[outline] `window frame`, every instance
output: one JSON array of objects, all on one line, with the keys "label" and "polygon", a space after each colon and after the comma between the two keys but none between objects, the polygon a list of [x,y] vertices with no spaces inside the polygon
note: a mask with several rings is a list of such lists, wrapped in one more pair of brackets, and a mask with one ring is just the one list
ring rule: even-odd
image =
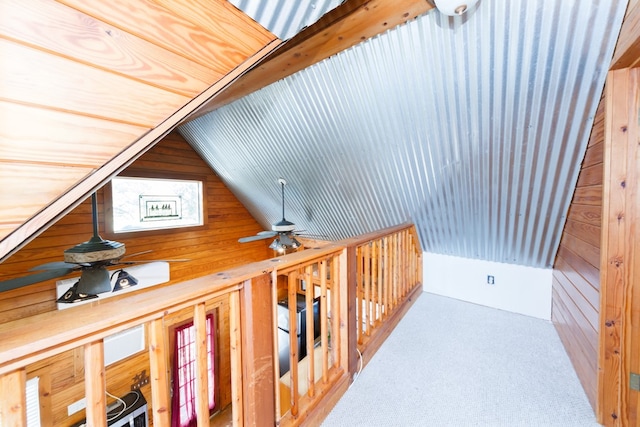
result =
[{"label": "window frame", "polygon": [[105,234],[109,239],[125,239],[143,236],[153,236],[178,232],[187,232],[208,229],[208,220],[207,181],[205,176],[201,175],[180,173],[166,172],[161,173],[150,171],[131,169],[117,175],[117,177],[132,178],[141,178],[163,180],[177,180],[200,181],[202,188],[202,224],[189,226],[171,227],[123,232],[115,232],[113,218],[113,189],[111,181],[105,184],[103,195],[104,212],[103,219]]}]

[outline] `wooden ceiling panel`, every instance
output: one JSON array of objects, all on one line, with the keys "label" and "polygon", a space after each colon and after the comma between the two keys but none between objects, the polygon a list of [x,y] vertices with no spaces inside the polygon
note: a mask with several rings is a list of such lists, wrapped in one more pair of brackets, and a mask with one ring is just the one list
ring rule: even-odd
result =
[{"label": "wooden ceiling panel", "polygon": [[235,60],[245,60],[247,55],[251,54],[274,39],[274,35],[269,32],[227,1],[195,0],[186,1],[164,0],[155,0],[158,4],[202,28],[206,29],[221,47],[226,47],[225,53],[233,56],[242,55]]},{"label": "wooden ceiling panel", "polygon": [[[35,108],[19,104],[0,102],[0,157],[2,161],[51,164],[97,168],[113,157],[132,141],[149,129],[136,126],[51,110]],[[37,122],[37,126],[30,125]]]},{"label": "wooden ceiling panel", "polygon": [[23,103],[56,109],[148,127],[153,127],[162,121],[166,116],[186,103],[190,98],[180,95],[109,72],[15,43],[0,39],[0,57],[13,59],[2,63],[3,84],[0,88],[0,98],[12,100]]},{"label": "wooden ceiling panel", "polygon": [[[61,2],[82,12],[158,45],[164,48],[217,71],[220,76],[225,75],[239,63],[245,60],[268,42],[276,38],[256,23],[246,18],[240,19],[241,15],[226,7],[215,7],[211,5],[204,10],[194,7],[184,7],[172,6],[173,11],[163,7],[156,2],[143,0],[114,0],[107,2],[88,2],[84,0],[61,0]],[[202,22],[200,14],[214,14],[206,22],[230,22],[223,27],[210,28],[198,26],[195,22]],[[221,4],[225,0],[215,0],[210,2]],[[175,10],[187,15],[177,15]],[[231,26],[235,27],[233,32],[228,31]],[[245,30],[251,24],[251,30]]]},{"label": "wooden ceiling panel", "polygon": [[139,80],[185,95],[194,96],[202,91],[222,75],[211,67],[206,67],[154,44],[58,3],[45,0],[31,0],[27,2],[9,2],[3,5],[0,20],[0,32],[15,41],[44,50],[87,64]]},{"label": "wooden ceiling panel", "polygon": [[74,183],[85,177],[93,171],[88,168],[71,167],[37,164],[18,164],[6,162],[0,162],[0,186],[3,190],[0,194],[0,206],[2,206],[2,215],[0,219],[1,224],[12,224],[24,222],[26,212],[36,212],[44,207],[43,201],[52,200],[69,189],[70,183]]}]

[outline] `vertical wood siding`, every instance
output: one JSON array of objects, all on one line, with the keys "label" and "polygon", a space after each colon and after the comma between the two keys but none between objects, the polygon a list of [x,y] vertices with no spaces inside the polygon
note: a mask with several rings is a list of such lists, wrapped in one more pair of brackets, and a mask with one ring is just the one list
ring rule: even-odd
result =
[{"label": "vertical wood siding", "polygon": [[[161,174],[165,171],[206,177],[206,192],[208,223],[205,229],[196,231],[168,231],[160,235],[146,236],[142,233],[138,237],[122,239],[104,233],[104,210],[102,190],[98,191],[100,236],[125,242],[128,254],[151,249],[152,253],[143,255],[144,259],[190,258],[189,262],[171,264],[171,283],[179,282],[249,262],[267,258],[272,255],[265,240],[244,245],[237,242],[238,237],[254,234],[263,229],[178,133],[171,133],[131,166],[130,170],[147,171]],[[92,232],[90,200],[86,200],[40,236],[0,265],[0,279],[24,275],[29,268],[49,261],[61,261],[64,250],[89,238]],[[45,404],[43,417],[50,417],[51,425],[70,425],[83,417],[82,412],[71,417],[67,416],[67,406],[83,397],[84,389],[82,365],[82,350],[76,349],[29,367],[26,374],[30,377],[40,375],[42,399]],[[55,279],[18,289],[0,293],[0,323],[55,309]],[[127,392],[135,376],[145,369],[150,373],[148,352],[143,352],[107,368],[107,389],[112,394],[121,395]],[[230,402],[230,369],[228,353],[228,300],[224,298],[213,307],[218,313],[220,356],[220,404],[224,406]],[[143,395],[150,396],[149,385],[142,387]],[[175,322],[184,320],[179,316],[175,316]]]},{"label": "vertical wood siding", "polygon": [[572,362],[592,406],[596,408],[599,315],[600,305],[600,241],[603,177],[604,111],[604,103],[602,99],[597,110],[586,154],[583,161],[575,192],[573,197],[553,270],[553,285],[552,320]]}]

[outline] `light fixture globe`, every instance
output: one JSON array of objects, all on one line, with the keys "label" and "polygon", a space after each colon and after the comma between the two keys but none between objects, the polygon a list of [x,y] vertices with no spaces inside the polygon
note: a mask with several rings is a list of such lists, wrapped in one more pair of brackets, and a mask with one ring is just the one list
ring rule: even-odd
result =
[{"label": "light fixture globe", "polygon": [[446,15],[451,16],[458,16],[463,14],[469,10],[474,7],[478,0],[434,0],[435,5],[440,12]]},{"label": "light fixture globe", "polygon": [[285,234],[281,234],[276,237],[276,239],[270,244],[269,248],[274,250],[281,254],[283,254],[290,250],[294,250],[300,248],[301,244],[294,236]]}]

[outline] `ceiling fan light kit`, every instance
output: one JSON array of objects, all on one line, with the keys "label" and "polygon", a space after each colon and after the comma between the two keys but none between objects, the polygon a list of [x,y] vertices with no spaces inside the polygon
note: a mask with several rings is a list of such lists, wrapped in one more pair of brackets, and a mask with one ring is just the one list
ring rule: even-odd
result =
[{"label": "ceiling fan light kit", "polygon": [[284,234],[279,236],[270,244],[269,248],[270,248],[282,254],[283,254],[290,250],[298,249],[302,244],[293,236]]},{"label": "ceiling fan light kit", "polygon": [[121,291],[120,290],[129,288],[138,284],[138,280],[129,273],[123,269],[119,269],[110,276],[112,277],[117,274],[113,292]]},{"label": "ceiling fan light kit", "polygon": [[83,268],[82,271],[81,276],[78,282],[77,291],[80,294],[94,295],[105,292],[111,291],[111,284],[109,272],[104,266],[92,266]]},{"label": "ceiling fan light kit", "polygon": [[275,237],[269,247],[280,254],[284,254],[288,251],[300,248],[303,245],[296,239],[295,228],[296,228],[295,224],[285,219],[285,210],[284,189],[286,182],[283,178],[279,178],[277,182],[281,185],[282,203],[282,219],[276,223],[272,224],[272,231],[261,231],[255,236],[243,237],[239,239],[239,243],[244,243]]}]

